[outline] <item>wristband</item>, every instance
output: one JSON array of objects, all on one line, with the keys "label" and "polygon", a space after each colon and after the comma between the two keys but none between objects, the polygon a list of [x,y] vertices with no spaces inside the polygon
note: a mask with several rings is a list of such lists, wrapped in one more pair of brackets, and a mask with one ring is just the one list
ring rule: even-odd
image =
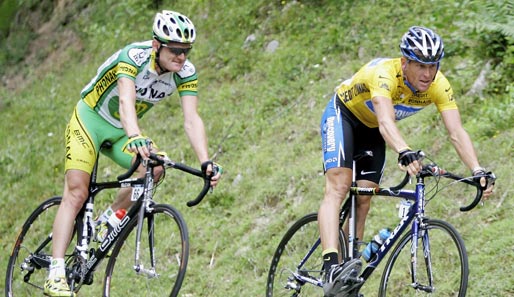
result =
[{"label": "wristband", "polygon": [[486,169],[480,166],[477,166],[472,169],[472,173],[474,176],[477,172],[481,172],[485,173],[486,171]]},{"label": "wristband", "polygon": [[410,147],[407,146],[398,150],[398,154],[400,154],[405,151],[412,150]]}]

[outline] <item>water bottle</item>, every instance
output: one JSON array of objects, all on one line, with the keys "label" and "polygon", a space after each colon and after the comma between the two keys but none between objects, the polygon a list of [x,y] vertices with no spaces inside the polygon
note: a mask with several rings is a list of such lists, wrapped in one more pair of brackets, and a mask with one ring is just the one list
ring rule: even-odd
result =
[{"label": "water bottle", "polygon": [[368,262],[372,259],[385,240],[388,239],[391,233],[390,229],[386,228],[380,230],[378,234],[374,236],[372,240],[371,240],[363,251],[362,254],[363,259]]},{"label": "water bottle", "polygon": [[101,242],[102,242],[113,229],[117,227],[126,213],[126,209],[120,209],[112,213],[109,217],[107,222],[106,223],[102,223],[97,226],[97,230],[96,241]]},{"label": "water bottle", "polygon": [[125,215],[126,214],[126,210],[124,209],[118,209],[117,211],[110,216],[107,223],[108,227],[108,234],[120,224],[121,220]]}]

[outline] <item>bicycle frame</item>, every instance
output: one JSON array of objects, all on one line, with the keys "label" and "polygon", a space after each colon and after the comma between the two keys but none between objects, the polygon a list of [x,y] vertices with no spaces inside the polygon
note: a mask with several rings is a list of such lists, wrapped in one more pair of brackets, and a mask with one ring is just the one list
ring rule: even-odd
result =
[{"label": "bicycle frame", "polygon": [[[204,185],[202,190],[195,199],[187,202],[188,207],[198,205],[210,189],[210,176],[206,176],[202,171],[189,167],[183,164],[173,162],[168,159],[158,164],[150,164],[149,160],[146,165],[146,172],[144,178],[129,178],[139,166],[141,161],[140,156],[128,171],[122,175],[118,176],[117,181],[101,182],[96,182],[98,166],[98,162],[95,163],[91,176],[89,188],[89,195],[84,205],[75,218],[76,230],[80,230],[78,234],[74,252],[81,256],[85,269],[80,271],[80,280],[79,287],[85,279],[85,284],[92,280],[92,275],[100,263],[104,259],[119,237],[126,226],[137,218],[136,248],[134,259],[134,270],[138,273],[143,273],[150,277],[155,277],[156,275],[153,268],[147,269],[141,265],[139,256],[140,250],[140,242],[143,225],[142,223],[146,213],[150,212],[153,201],[153,186],[154,182],[153,171],[154,167],[162,165],[168,167],[172,167],[204,179]],[[90,249],[89,246],[93,237],[94,224],[93,220],[94,202],[95,196],[105,189],[126,188],[128,187],[137,188],[143,188],[144,192],[139,197],[130,208],[117,227],[112,230],[101,243],[97,249]],[[50,265],[50,259],[37,258],[36,260],[40,266],[48,268]],[[52,234],[49,235],[36,250],[36,253],[49,243],[52,239]],[[152,247],[150,247],[150,257],[151,267],[155,267],[155,261]],[[151,159],[155,161],[159,158],[156,154],[151,154]],[[154,233],[150,233],[150,246],[154,242],[152,237]],[[150,220],[150,224],[154,223]]]},{"label": "bicycle frame", "polygon": [[[161,165],[178,169],[204,179],[204,185],[202,190],[195,199],[186,203],[190,207],[197,205],[207,193],[210,188],[210,177],[208,177],[201,171],[170,160],[162,164],[153,164],[152,161],[157,161],[159,157],[151,153],[150,160],[144,161],[146,169],[145,178],[129,178],[139,166],[142,161],[139,156],[129,170],[125,173],[119,176],[117,181],[107,182],[96,182],[98,161],[96,162],[91,175],[91,180],[89,188],[89,196],[86,202],[76,218],[77,230],[82,230],[82,233],[78,234],[76,250],[79,252],[83,259],[87,260],[85,264],[87,270],[82,272],[85,279],[89,279],[92,274],[104,258],[120,236],[125,227],[134,220],[137,219],[136,232],[136,248],[134,258],[134,269],[138,274],[141,273],[145,274],[149,277],[157,277],[154,269],[155,265],[155,261],[153,251],[153,233],[149,232],[150,254],[151,269],[146,269],[140,262],[140,244],[143,225],[143,221],[145,214],[151,212],[151,207],[153,203],[154,181],[153,168]],[[143,188],[143,192],[130,208],[117,227],[112,230],[101,243],[99,248],[91,251],[88,258],[88,246],[93,235],[92,229],[94,229],[92,219],[94,200],[97,194],[106,189],[121,188],[128,188],[126,187],[139,188]],[[151,217],[149,223],[153,224]]]},{"label": "bicycle frame", "polygon": [[[81,230],[77,236],[77,242],[75,248],[75,252],[79,254],[85,262],[86,270],[81,272],[85,280],[90,279],[93,273],[112,247],[126,226],[133,220],[138,218],[137,231],[137,241],[140,242],[141,231],[144,214],[153,199],[153,167],[147,166],[145,178],[140,178],[124,179],[116,181],[104,182],[96,182],[98,163],[95,163],[91,176],[89,188],[89,195],[83,207],[79,212],[76,218],[77,230]],[[102,191],[106,189],[110,189],[132,187],[140,187],[142,186],[146,189],[144,193],[133,205],[122,219],[118,226],[111,231],[101,243],[97,250],[89,249],[89,245],[93,237],[94,224],[93,220],[94,202],[95,197]],[[135,256],[136,262],[133,268],[137,271],[140,266],[139,259],[139,248]],[[140,207],[143,203],[146,207]],[[152,256],[152,267],[154,265]]]},{"label": "bicycle frame", "polygon": [[[220,167],[212,164],[212,172],[207,174],[208,162],[203,162],[200,170],[172,161],[165,155],[151,153],[144,161],[139,155],[128,171],[113,181],[97,182],[98,164],[98,155],[92,170],[88,187],[88,195],[73,222],[72,242],[68,245],[64,256],[66,280],[71,290],[78,292],[82,285],[93,285],[93,274],[103,260],[108,257],[104,286],[104,296],[110,296],[114,267],[123,257],[124,263],[120,267],[127,272],[145,276],[137,279],[143,283],[158,276],[157,272],[162,272],[163,278],[156,279],[166,282],[168,278],[172,284],[171,293],[174,297],[179,291],[185,276],[189,254],[189,240],[186,222],[179,211],[174,207],[165,203],[157,203],[152,200],[158,182],[154,176],[154,168],[163,166],[162,180],[167,169],[172,168],[202,178],[203,187],[199,186],[196,198],[185,204],[190,207],[199,204],[210,190],[212,178]],[[6,294],[12,295],[13,291],[44,290],[42,284],[50,267],[53,237],[51,220],[55,221],[55,213],[59,211],[63,197],[55,196],[38,205],[25,221],[17,238],[10,256],[6,276]],[[132,205],[116,227],[110,228],[105,237],[98,236],[102,242],[96,243],[94,215],[94,200],[101,190],[123,188],[129,194],[132,189]],[[160,238],[167,238],[170,231],[176,244],[175,262],[169,266],[175,271],[169,274],[166,266],[162,271],[156,271],[159,257],[168,258],[166,252],[158,253],[164,250],[154,248]],[[138,168],[142,169],[136,178],[130,178]],[[122,280],[118,286],[116,278],[114,282],[116,288],[124,288]],[[133,257],[134,261],[128,263],[124,260]],[[110,147],[109,142],[100,149]],[[131,243],[126,242],[126,238],[130,238]],[[146,287],[135,284],[134,287]]]},{"label": "bicycle frame", "polygon": [[[413,232],[413,239],[412,241],[414,245],[411,250],[411,259],[416,259],[416,248],[419,226],[424,217],[425,209],[425,198],[424,194],[425,188],[423,177],[418,177],[418,181],[415,190],[401,190],[395,191],[385,188],[372,188],[352,187],[350,191],[352,195],[364,195],[385,196],[397,198],[403,198],[413,202],[408,212],[400,221],[387,240],[382,245],[376,253],[374,257],[370,260],[363,270],[360,276],[364,281],[368,279],[371,274],[385,257],[410,224]],[[348,205],[347,207],[343,207],[341,214],[342,219],[341,224],[345,221],[346,217],[345,213],[347,208],[353,209],[355,205]],[[350,229],[349,233],[355,232],[355,230]],[[415,263],[412,263],[414,269]]]},{"label": "bicycle frame", "polygon": [[[404,198],[414,202],[408,212],[393,231],[388,239],[384,243],[377,252],[373,260],[369,262],[359,277],[363,280],[362,284],[367,280],[378,265],[385,257],[389,251],[407,228],[412,221],[413,236],[418,236],[419,224],[424,215],[424,183],[421,181],[417,186],[415,191],[411,190],[404,190],[392,191],[386,188],[367,188],[354,186],[350,188],[350,194],[343,207],[340,213],[340,228],[348,218],[354,216],[355,212],[355,195],[362,195],[387,196],[398,198]],[[349,257],[351,258],[358,254],[358,248],[354,220],[349,220],[348,249]],[[320,243],[319,237],[296,268],[301,268],[306,261],[314,252]],[[320,281],[314,281],[310,276],[296,275],[298,280],[311,283],[321,287],[324,284]]]},{"label": "bicycle frame", "polygon": [[[416,257],[418,241],[420,237],[420,228],[425,218],[425,183],[424,179],[427,177],[440,176],[448,178],[477,187],[477,194],[471,204],[460,208],[461,211],[468,211],[475,207],[480,200],[484,188],[471,179],[466,179],[445,171],[434,164],[425,165],[423,172],[416,177],[417,182],[414,190],[401,189],[409,182],[410,178],[407,174],[403,181],[395,187],[385,188],[378,187],[374,188],[358,187],[355,181],[355,175],[349,192],[349,196],[345,201],[340,212],[340,222],[339,226],[341,230],[347,219],[349,223],[348,246],[348,258],[357,258],[359,254],[358,247],[359,242],[355,235],[356,233],[355,219],[356,195],[375,196],[381,196],[406,199],[412,202],[409,211],[400,220],[398,224],[373,257],[364,268],[358,278],[358,282],[354,289],[358,291],[406,230],[410,227],[412,231],[411,263],[412,279],[412,283],[415,288],[427,291],[432,289],[420,285],[416,282],[417,276],[417,266]],[[300,282],[307,282],[315,285],[319,287],[323,287],[323,282],[311,276],[300,273],[294,273],[295,278]],[[303,265],[319,246],[320,242],[319,236],[318,238],[297,266],[297,271],[301,271]],[[425,236],[423,250],[428,262],[430,262],[430,249],[428,235],[422,234]],[[432,273],[430,265],[427,265],[427,272],[429,275],[429,285],[432,286]],[[355,172],[355,162],[353,171]]]}]

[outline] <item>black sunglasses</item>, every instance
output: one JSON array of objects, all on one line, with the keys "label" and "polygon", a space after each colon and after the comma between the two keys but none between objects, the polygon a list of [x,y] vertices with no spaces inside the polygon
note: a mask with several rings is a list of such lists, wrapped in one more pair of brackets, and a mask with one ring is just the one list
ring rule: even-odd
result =
[{"label": "black sunglasses", "polygon": [[165,44],[160,44],[164,47],[168,48],[173,54],[178,56],[182,54],[186,55],[186,57],[191,50],[192,48],[192,46],[187,48],[171,47]]}]

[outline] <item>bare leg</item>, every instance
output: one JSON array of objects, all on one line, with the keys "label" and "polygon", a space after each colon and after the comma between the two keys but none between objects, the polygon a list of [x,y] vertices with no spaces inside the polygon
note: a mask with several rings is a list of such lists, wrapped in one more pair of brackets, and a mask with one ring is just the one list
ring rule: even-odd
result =
[{"label": "bare leg", "polygon": [[[371,204],[371,196],[357,196],[356,215],[356,236],[358,240],[362,241],[364,236],[365,224],[367,217]],[[360,187],[377,187],[378,185],[370,181],[364,180],[362,180],[357,182]],[[349,232],[348,222],[345,222],[344,227],[344,231],[348,236]]]},{"label": "bare leg", "polygon": [[348,168],[332,168],[327,171],[326,174],[325,194],[318,213],[318,220],[322,245],[323,250],[332,249],[338,249],[339,243],[338,245],[339,211],[342,203],[348,191],[351,184],[352,170]]},{"label": "bare leg", "polygon": [[67,171],[65,175],[65,183],[63,197],[53,224],[53,239],[52,254],[53,258],[64,258],[65,252],[67,248],[73,231],[74,223],[77,214],[83,206],[88,194],[88,187],[90,179],[90,175],[84,171],[71,169]]}]

